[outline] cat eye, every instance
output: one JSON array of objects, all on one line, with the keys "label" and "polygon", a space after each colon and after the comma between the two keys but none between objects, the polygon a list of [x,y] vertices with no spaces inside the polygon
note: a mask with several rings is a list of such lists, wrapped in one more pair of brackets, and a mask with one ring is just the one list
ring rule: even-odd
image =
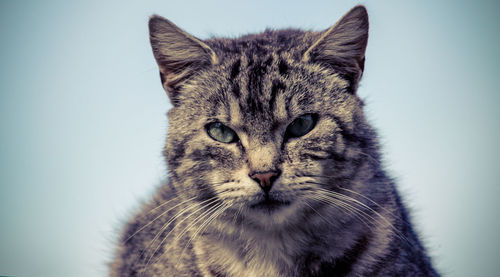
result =
[{"label": "cat eye", "polygon": [[211,123],[206,126],[206,129],[209,136],[213,139],[220,142],[226,143],[230,143],[234,142],[238,140],[238,137],[235,132],[230,128],[219,122],[214,122],[216,123]]},{"label": "cat eye", "polygon": [[313,114],[307,114],[300,116],[293,121],[287,128],[285,135],[286,138],[290,138],[299,137],[303,136],[311,131],[314,127],[316,122],[317,116]]}]

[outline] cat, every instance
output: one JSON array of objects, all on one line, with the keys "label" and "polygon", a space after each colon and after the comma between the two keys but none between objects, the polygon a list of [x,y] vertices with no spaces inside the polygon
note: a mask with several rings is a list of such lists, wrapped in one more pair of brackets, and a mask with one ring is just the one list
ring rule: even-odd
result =
[{"label": "cat", "polygon": [[409,221],[408,214],[392,181],[383,170],[376,134],[365,119],[362,100],[357,96],[357,88],[363,72],[368,35],[368,15],[364,6],[355,6],[332,27],[322,32],[301,31],[293,29],[271,30],[235,39],[215,38],[203,41],[188,34],[166,19],[154,14],[149,21],[150,41],[160,72],[160,78],[173,106],[168,113],[169,127],[164,154],[168,166],[169,180],[127,225],[115,258],[111,265],[111,276],[434,276],[438,275]]}]

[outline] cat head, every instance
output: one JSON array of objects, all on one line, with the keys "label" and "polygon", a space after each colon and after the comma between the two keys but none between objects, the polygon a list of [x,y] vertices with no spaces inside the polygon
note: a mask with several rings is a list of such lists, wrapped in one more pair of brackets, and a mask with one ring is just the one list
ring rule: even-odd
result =
[{"label": "cat head", "polygon": [[203,41],[190,35],[162,17],[154,16],[149,21],[151,46],[160,70],[161,81],[174,107],[169,112],[169,127],[167,143],[164,151],[173,184],[182,195],[200,202],[211,199],[232,209],[239,209],[245,215],[269,222],[284,222],[297,210],[318,200],[316,196],[320,191],[331,191],[334,187],[355,179],[364,163],[363,152],[370,151],[373,134],[364,122],[361,101],[355,94],[363,72],[368,34],[368,17],[364,7],[358,5],[340,19],[334,26],[322,32],[305,32],[297,30],[268,30],[258,35],[249,35],[236,39],[212,39]]}]

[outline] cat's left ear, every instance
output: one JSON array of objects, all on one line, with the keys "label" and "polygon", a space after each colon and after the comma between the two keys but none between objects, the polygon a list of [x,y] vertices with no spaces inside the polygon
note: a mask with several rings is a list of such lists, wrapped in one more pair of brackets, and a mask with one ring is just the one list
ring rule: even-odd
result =
[{"label": "cat's left ear", "polygon": [[355,7],[348,12],[332,27],[322,33],[320,37],[304,54],[302,60],[305,62],[319,63],[328,66],[350,82],[350,89],[352,93],[356,92],[358,84],[364,70],[365,54],[368,37],[368,15],[365,7],[360,5]]},{"label": "cat's left ear", "polygon": [[219,62],[214,51],[204,42],[185,32],[167,19],[160,16],[154,15],[149,19],[149,26],[150,40],[154,56],[156,60],[160,70],[161,81],[171,100],[174,105],[177,103],[177,96],[179,89],[186,80],[201,70]]}]

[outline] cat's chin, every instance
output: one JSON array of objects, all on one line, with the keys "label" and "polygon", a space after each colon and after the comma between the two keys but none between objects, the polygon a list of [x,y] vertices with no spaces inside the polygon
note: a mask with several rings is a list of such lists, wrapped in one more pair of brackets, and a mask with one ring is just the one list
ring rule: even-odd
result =
[{"label": "cat's chin", "polygon": [[246,211],[246,215],[248,219],[257,224],[264,227],[269,228],[278,228],[284,224],[288,223],[296,217],[293,216],[298,208],[297,201],[288,200],[272,198],[266,198],[248,204]]}]

